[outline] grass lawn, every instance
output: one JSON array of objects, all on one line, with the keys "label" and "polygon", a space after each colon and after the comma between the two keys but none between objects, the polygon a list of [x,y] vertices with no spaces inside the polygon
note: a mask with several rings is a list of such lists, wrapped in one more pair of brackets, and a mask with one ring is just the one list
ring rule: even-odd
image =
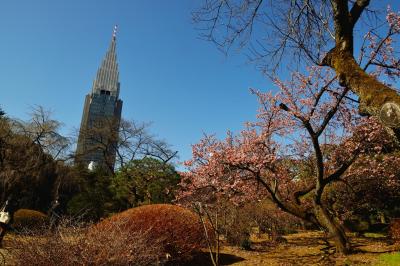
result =
[{"label": "grass lawn", "polygon": [[387,254],[383,254],[379,256],[377,261],[377,265],[382,266],[396,266],[400,265],[400,252],[396,252],[396,253]]}]

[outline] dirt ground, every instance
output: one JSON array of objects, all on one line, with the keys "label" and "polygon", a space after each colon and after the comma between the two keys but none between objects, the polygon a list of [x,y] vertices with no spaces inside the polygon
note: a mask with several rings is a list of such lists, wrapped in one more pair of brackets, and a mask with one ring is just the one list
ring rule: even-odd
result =
[{"label": "dirt ground", "polygon": [[[306,231],[283,236],[288,242],[274,245],[266,236],[252,238],[252,250],[249,251],[243,250],[237,247],[227,246],[222,247],[220,257],[221,265],[246,266],[255,266],[260,265],[264,266],[283,265],[300,265],[304,266],[315,265],[379,265],[378,261],[378,257],[383,254],[388,254],[396,250],[387,238],[383,237],[362,237],[350,236],[350,240],[354,250],[352,254],[345,256],[335,255],[333,248],[329,248],[324,239],[323,233],[315,231]],[[205,251],[194,258],[194,260],[186,265],[193,266],[205,266],[212,265],[210,260],[209,253]],[[0,265],[14,265],[11,258],[7,253],[7,249],[0,249]],[[11,236],[6,236],[4,245],[7,246],[7,238]]]},{"label": "dirt ground", "polygon": [[[301,265],[305,266],[312,265],[378,265],[378,256],[385,253],[390,253],[395,251],[395,247],[385,237],[377,238],[360,237],[350,236],[351,243],[354,248],[354,252],[350,255],[344,256],[334,254],[333,248],[328,248],[321,232],[309,231],[289,235],[284,237],[288,243],[277,244],[272,244],[267,238],[253,239],[252,251],[246,251],[236,247],[225,246],[221,250],[221,261],[223,265],[232,265],[237,266],[252,265]],[[203,258],[202,263],[194,263],[189,265],[207,265]]]}]

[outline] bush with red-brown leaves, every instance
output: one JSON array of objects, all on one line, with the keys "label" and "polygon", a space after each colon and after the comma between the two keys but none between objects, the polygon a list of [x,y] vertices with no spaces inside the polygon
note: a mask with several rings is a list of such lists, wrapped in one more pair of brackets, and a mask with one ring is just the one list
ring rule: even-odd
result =
[{"label": "bush with red-brown leaves", "polygon": [[398,245],[400,248],[400,218],[395,218],[394,220],[393,218],[390,224],[389,231],[390,236],[397,246]]},{"label": "bush with red-brown leaves", "polygon": [[[168,257],[170,262],[176,263],[190,260],[193,254],[201,248],[206,246],[203,226],[200,221],[198,215],[187,209],[175,205],[163,204],[155,204],[153,205],[146,205],[131,209],[115,215],[109,218],[104,220],[95,226],[96,230],[107,227],[109,223],[114,223],[118,221],[123,221],[122,228],[126,234],[136,234],[139,232],[148,232],[148,242],[151,245],[156,242],[161,248],[164,253],[164,255]],[[209,234],[212,234],[212,230],[209,230]]]},{"label": "bush with red-brown leaves", "polygon": [[75,265],[79,266],[90,265],[102,266],[113,265],[161,265],[167,261],[159,243],[149,238],[149,234],[145,231],[128,234],[123,228],[124,220],[105,223],[100,229],[93,226],[87,226],[81,227],[81,225],[62,224],[55,230],[43,230],[39,236],[37,232],[30,236],[26,234],[22,235],[15,235],[9,238],[5,243],[5,247],[12,259],[12,265],[29,265],[46,266],[50,265],[65,266]]}]

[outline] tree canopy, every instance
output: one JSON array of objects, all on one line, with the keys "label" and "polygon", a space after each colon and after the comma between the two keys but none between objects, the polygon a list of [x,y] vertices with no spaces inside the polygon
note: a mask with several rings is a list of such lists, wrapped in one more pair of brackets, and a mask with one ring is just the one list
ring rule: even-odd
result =
[{"label": "tree canopy", "polygon": [[[226,1],[212,0],[205,0],[203,5],[193,13],[202,37],[213,42],[222,50],[227,51],[236,48],[247,48],[246,52],[250,59],[260,63],[265,74],[272,75],[279,65],[284,66],[294,59],[303,67],[314,65],[329,67],[335,71],[335,75],[340,85],[349,89],[358,97],[360,114],[382,117],[381,121],[399,136],[400,118],[400,96],[397,89],[391,86],[383,80],[376,79],[380,72],[388,74],[390,78],[398,78],[400,69],[398,54],[393,48],[393,43],[399,38],[399,14],[388,9],[386,16],[376,7],[379,1],[361,0],[324,0],[320,1],[312,0],[275,1],[257,0],[230,0]],[[365,37],[371,42],[358,41]]]},{"label": "tree canopy", "polygon": [[146,157],[142,159],[130,161],[127,165],[120,169],[116,175],[112,180],[111,188],[115,195],[115,198],[128,208],[142,204],[157,203],[170,203],[175,197],[175,191],[180,180],[180,176],[172,165],[153,158]]}]

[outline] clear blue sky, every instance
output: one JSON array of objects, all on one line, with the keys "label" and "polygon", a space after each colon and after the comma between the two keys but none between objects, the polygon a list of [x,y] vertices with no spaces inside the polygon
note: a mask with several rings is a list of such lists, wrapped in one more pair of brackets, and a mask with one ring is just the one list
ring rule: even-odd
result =
[{"label": "clear blue sky", "polygon": [[153,133],[166,140],[178,151],[182,161],[191,157],[191,144],[198,142],[204,132],[224,136],[227,129],[239,130],[245,121],[254,120],[257,107],[256,98],[249,93],[248,88],[271,89],[272,85],[251,65],[247,65],[244,57],[237,55],[226,57],[211,44],[199,39],[191,19],[191,13],[201,1],[173,0],[118,0],[113,1],[97,0],[3,0],[0,6],[0,82],[1,88],[0,105],[9,116],[24,119],[29,111],[29,106],[41,105],[54,111],[54,117],[65,124],[63,131],[68,134],[79,127],[85,95],[89,92],[98,67],[109,45],[114,24],[118,24],[117,49],[121,87],[121,98],[124,102],[123,117],[140,121],[154,122],[151,128]]}]

